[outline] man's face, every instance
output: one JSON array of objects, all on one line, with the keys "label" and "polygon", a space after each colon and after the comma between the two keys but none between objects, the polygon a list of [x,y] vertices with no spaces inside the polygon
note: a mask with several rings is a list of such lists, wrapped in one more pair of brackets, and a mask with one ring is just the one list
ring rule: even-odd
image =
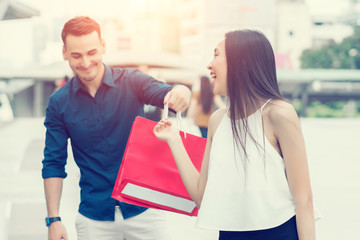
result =
[{"label": "man's face", "polygon": [[63,56],[64,60],[68,60],[70,66],[73,71],[78,75],[79,79],[85,83],[102,78],[102,71],[103,67],[102,62],[102,56],[105,52],[105,46],[103,40],[100,39],[97,32],[93,31],[92,33],[85,35],[80,36],[68,35],[66,38],[66,44],[63,48]]}]

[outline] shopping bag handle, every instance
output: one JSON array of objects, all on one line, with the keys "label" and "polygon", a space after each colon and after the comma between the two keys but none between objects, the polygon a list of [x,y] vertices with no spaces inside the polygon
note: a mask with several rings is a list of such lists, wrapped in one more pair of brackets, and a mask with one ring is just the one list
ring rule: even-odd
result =
[{"label": "shopping bag handle", "polygon": [[[186,138],[186,133],[182,118],[181,113],[181,111],[177,111],[179,112],[176,112],[176,118],[178,125],[179,129],[183,131],[184,133],[184,138]],[[167,102],[164,106],[164,110],[163,112],[162,119],[168,118],[168,113],[169,111],[168,104]]]}]

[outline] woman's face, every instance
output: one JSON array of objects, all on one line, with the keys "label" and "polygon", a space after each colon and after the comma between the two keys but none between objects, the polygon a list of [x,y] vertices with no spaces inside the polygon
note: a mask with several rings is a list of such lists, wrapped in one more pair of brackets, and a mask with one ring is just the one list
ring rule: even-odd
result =
[{"label": "woman's face", "polygon": [[210,74],[212,78],[212,83],[214,87],[214,94],[226,96],[227,92],[227,65],[225,49],[225,39],[221,41],[220,41],[217,46],[214,50],[214,56],[213,60],[209,63],[208,68],[211,72]]}]

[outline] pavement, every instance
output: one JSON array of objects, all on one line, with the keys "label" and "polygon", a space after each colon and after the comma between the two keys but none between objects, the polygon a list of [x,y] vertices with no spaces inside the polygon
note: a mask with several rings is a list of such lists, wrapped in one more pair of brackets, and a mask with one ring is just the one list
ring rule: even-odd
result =
[{"label": "pavement", "polygon": [[[360,119],[302,119],[302,126],[306,143],[313,191],[317,207],[324,217],[316,223],[317,239],[324,240],[360,240]],[[9,123],[0,123],[0,240],[47,240],[47,229],[44,222],[46,210],[41,173],[45,133],[42,118],[18,118]],[[64,182],[60,211],[62,220],[66,227],[70,239],[77,239],[74,224],[79,201],[79,172],[72,158],[70,147],[67,169],[68,175]],[[215,240],[218,236],[217,232],[194,228],[196,218],[173,213],[166,212],[169,229],[175,240]],[[197,128],[190,122],[186,122],[186,129],[191,133],[198,134]]]}]

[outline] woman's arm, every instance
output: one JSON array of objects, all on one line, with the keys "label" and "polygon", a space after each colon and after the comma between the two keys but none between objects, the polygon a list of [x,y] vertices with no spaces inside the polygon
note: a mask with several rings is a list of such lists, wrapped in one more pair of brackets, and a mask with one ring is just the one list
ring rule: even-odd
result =
[{"label": "woman's arm", "polygon": [[289,186],[295,201],[296,207],[296,215],[298,235],[300,240],[311,240],[315,239],[315,227],[313,203],[310,179],[307,159],[304,140],[300,125],[299,119],[295,110],[291,105],[285,102],[279,102],[271,106],[270,119],[274,135],[278,142],[283,156]]},{"label": "woman's arm", "polygon": [[192,199],[194,200],[198,207],[200,207],[204,192],[207,180],[209,158],[212,140],[212,137],[219,123],[219,117],[221,113],[217,111],[211,116],[209,123],[209,133],[205,150],[202,164],[200,174],[196,169],[192,163],[188,155],[180,137],[178,128],[171,123],[168,119],[161,120],[154,128],[154,133],[158,139],[162,140],[167,142],[171,150],[180,173],[183,182]]}]

